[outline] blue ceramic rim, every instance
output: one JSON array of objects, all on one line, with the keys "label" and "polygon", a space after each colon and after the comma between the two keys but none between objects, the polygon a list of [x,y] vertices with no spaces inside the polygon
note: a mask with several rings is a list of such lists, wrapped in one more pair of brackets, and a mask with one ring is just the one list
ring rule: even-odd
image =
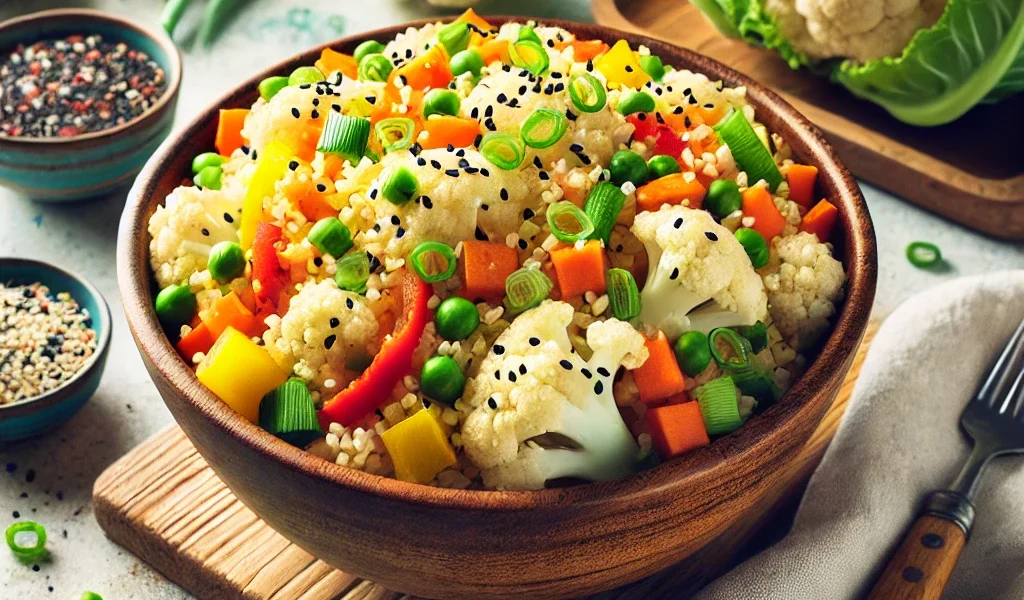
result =
[{"label": "blue ceramic rim", "polygon": [[46,393],[26,400],[0,406],[0,419],[24,416],[57,404],[83,384],[87,376],[101,361],[108,352],[112,335],[112,315],[108,304],[103,296],[95,286],[85,279],[67,270],[52,264],[33,259],[12,257],[1,257],[0,265],[18,265],[51,272],[77,282],[90,294],[100,310],[99,320],[97,350],[77,373],[63,385]]},{"label": "blue ceramic rim", "polygon": [[13,148],[28,149],[28,147],[64,146],[82,142],[99,142],[129,130],[167,109],[179,92],[182,75],[182,61],[177,47],[163,29],[149,27],[125,18],[90,9],[50,9],[17,17],[0,22],[0,31],[9,30],[16,30],[44,20],[72,20],[76,19],[102,21],[115,28],[131,30],[151,40],[154,44],[162,49],[167,61],[158,61],[168,75],[168,86],[163,95],[144,112],[126,123],[104,130],[63,138],[0,137],[0,146],[9,145]]}]

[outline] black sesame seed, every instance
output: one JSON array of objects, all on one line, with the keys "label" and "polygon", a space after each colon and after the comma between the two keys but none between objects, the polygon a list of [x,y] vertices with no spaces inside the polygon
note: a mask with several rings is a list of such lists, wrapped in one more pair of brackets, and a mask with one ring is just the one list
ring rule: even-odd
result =
[{"label": "black sesame seed", "polygon": [[523,95],[527,92],[528,88],[526,85],[522,85],[518,90],[518,95]]},{"label": "black sesame seed", "polygon": [[525,208],[523,212],[523,219],[526,220],[532,219],[535,216],[536,212],[529,208]]},{"label": "black sesame seed", "polygon": [[458,166],[461,168],[466,168],[470,166],[470,163],[464,158],[463,158],[458,161]]},{"label": "black sesame seed", "polygon": [[570,145],[569,150],[574,153],[578,152],[582,152],[584,148],[581,144],[578,143],[574,143]]},{"label": "black sesame seed", "polygon": [[330,327],[333,328],[337,327],[340,325],[340,321],[337,317],[332,317],[329,322],[330,323]]},{"label": "black sesame seed", "polygon": [[369,196],[371,200],[375,200],[378,194],[378,189],[376,188],[372,188],[369,194]]},{"label": "black sesame seed", "polygon": [[675,220],[673,224],[673,227],[677,229],[681,228],[683,224],[684,220],[680,217]]},{"label": "black sesame seed", "polygon": [[610,376],[610,372],[604,367],[599,367],[596,369],[598,374],[604,377],[608,377]]},{"label": "black sesame seed", "polygon": [[533,163],[538,169],[542,169],[543,168],[543,164],[539,156],[535,156]]},{"label": "black sesame seed", "polygon": [[513,371],[509,371],[508,375],[508,379],[510,382],[515,383],[517,379],[517,374]]},{"label": "black sesame seed", "polygon": [[[502,104],[506,102],[507,102],[508,99],[505,93],[499,93],[496,98],[497,102]],[[488,107],[488,110],[491,110],[491,107]]]},{"label": "black sesame seed", "polygon": [[509,195],[507,189],[503,188],[501,188],[499,193],[501,200],[506,201],[509,199]]},{"label": "black sesame seed", "polygon": [[520,375],[523,375],[527,374],[527,369],[524,363],[519,366],[519,371]]},{"label": "black sesame seed", "polygon": [[478,134],[474,139],[473,144],[473,146],[478,148],[482,140],[482,134]]},{"label": "black sesame seed", "polygon": [[421,157],[417,157],[417,164],[420,166],[426,166],[427,162],[425,158]]},{"label": "black sesame seed", "polygon": [[233,223],[234,219],[229,213],[225,212],[223,216],[224,220],[228,223]]},{"label": "black sesame seed", "polygon": [[201,231],[202,235],[205,236],[210,236],[210,233],[208,229],[204,228]]},{"label": "black sesame seed", "polygon": [[304,89],[310,89],[312,86],[312,84],[307,83],[299,85],[299,89],[300,89],[306,90]]},{"label": "black sesame seed", "polygon": [[628,65],[625,66],[625,71],[628,73],[632,73],[634,70],[632,66]]},{"label": "black sesame seed", "polygon": [[[492,105],[488,105],[485,110],[484,112],[484,116],[487,117],[492,117],[493,115],[493,107]],[[504,97],[504,95],[503,94],[498,97]]]},{"label": "black sesame seed", "polygon": [[679,269],[675,267],[670,275],[670,280],[676,280],[679,276]]},{"label": "black sesame seed", "polygon": [[593,375],[592,375],[591,371],[586,368],[582,368],[580,372],[588,379],[591,379]]},{"label": "black sesame seed", "polygon": [[317,191],[322,193],[326,192],[327,188],[325,184],[321,183],[317,183],[316,186]]},{"label": "black sesame seed", "polygon": [[500,355],[504,354],[505,350],[504,346],[496,344],[493,347],[493,352],[497,355],[501,356]]},{"label": "black sesame seed", "polygon": [[354,301],[350,298],[346,298],[346,308],[350,310],[354,309]]},{"label": "black sesame seed", "polygon": [[518,246],[521,250],[525,250],[528,248],[528,244],[525,239],[520,239],[518,242]]},{"label": "black sesame seed", "polygon": [[326,350],[330,350],[336,341],[336,334],[331,334],[325,338],[323,343]]},{"label": "black sesame seed", "polygon": [[484,211],[488,211],[489,209],[489,205],[485,203],[481,205],[481,209]]},{"label": "black sesame seed", "polygon": [[319,268],[323,265],[323,261],[322,257],[316,256],[318,257],[314,257],[313,262],[315,266]]},{"label": "black sesame seed", "polygon": [[447,169],[446,171],[445,169],[445,174],[452,177],[458,177],[460,173],[461,172],[457,169]]},{"label": "black sesame seed", "polygon": [[604,389],[603,383],[601,381],[597,381],[595,384],[594,389],[594,393],[599,395],[603,393]]},{"label": "black sesame seed", "polygon": [[336,112],[340,113],[341,112],[341,108],[340,105],[336,104],[332,104],[331,109]]},{"label": "black sesame seed", "polygon": [[708,231],[707,232],[706,230],[705,235],[709,241],[715,242],[719,239],[716,233]]},{"label": "black sesame seed", "polygon": [[396,232],[396,238],[401,238],[405,235],[406,231],[404,228],[400,227],[399,226]]},{"label": "black sesame seed", "polygon": [[432,160],[431,159],[430,164],[434,169],[439,170],[442,168],[440,162],[436,160]]},{"label": "black sesame seed", "polygon": [[647,117],[646,113],[640,113],[636,114],[638,120],[643,121],[645,121]]},{"label": "black sesame seed", "polygon": [[484,176],[485,177],[489,177],[489,170],[485,168],[480,168],[480,174]]},{"label": "black sesame seed", "polygon": [[684,119],[684,126],[688,129],[690,128],[692,124],[691,120],[689,116],[685,116]]},{"label": "black sesame seed", "polygon": [[300,118],[300,112],[298,108],[293,107],[291,110],[291,115],[292,113],[293,117],[297,119]]},{"label": "black sesame seed", "polygon": [[576,114],[572,113],[570,109],[566,109],[565,114],[567,119],[571,121],[576,121],[577,119],[578,118]]},{"label": "black sesame seed", "polygon": [[655,112],[655,117],[658,123],[661,124],[665,124],[664,118],[662,116],[660,112]]},{"label": "black sesame seed", "polygon": [[431,209],[433,206],[432,201],[430,197],[425,195],[421,197],[423,207],[427,209]]},{"label": "black sesame seed", "polygon": [[494,377],[499,380],[501,379],[501,376],[500,371],[496,370],[494,373]]},{"label": "black sesame seed", "polygon": [[474,174],[479,173],[480,169],[476,167],[465,167],[464,170],[467,174]]},{"label": "black sesame seed", "polygon": [[573,365],[570,361],[566,359],[562,359],[559,363],[562,368],[566,370],[572,370]]},{"label": "black sesame seed", "polygon": [[677,106],[672,110],[673,114],[677,115],[681,114],[685,111],[684,110],[682,106]]},{"label": "black sesame seed", "polygon": [[546,44],[549,48],[553,48],[555,47],[555,43],[553,39],[548,39],[550,40],[547,40]]},{"label": "black sesame seed", "polygon": [[493,410],[497,410],[498,407],[496,402],[493,397],[487,399],[487,406]]},{"label": "black sesame seed", "polygon": [[396,225],[400,225],[401,223],[401,219],[396,215],[392,215],[390,219],[391,224]]},{"label": "black sesame seed", "polygon": [[289,170],[294,171],[299,167],[299,163],[297,161],[293,160],[289,162],[288,166]]},{"label": "black sesame seed", "polygon": [[479,226],[477,226],[474,235],[476,240],[483,241],[489,241],[488,236],[481,230]]},{"label": "black sesame seed", "polygon": [[538,175],[540,180],[546,181],[550,179],[550,177],[546,171],[540,171]]}]

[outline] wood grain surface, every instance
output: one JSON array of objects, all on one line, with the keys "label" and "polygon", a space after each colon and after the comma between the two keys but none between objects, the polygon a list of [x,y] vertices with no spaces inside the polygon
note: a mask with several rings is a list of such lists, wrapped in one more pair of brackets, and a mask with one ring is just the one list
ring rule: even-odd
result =
[{"label": "wood grain surface", "polygon": [[938,517],[925,515],[918,518],[913,524],[868,597],[868,600],[939,600],[966,542],[965,532],[955,523]]},{"label": "wood grain surface", "polygon": [[[96,481],[93,496],[95,516],[108,536],[183,588],[202,599],[295,600],[361,600],[398,598],[404,596],[336,569],[318,560],[271,529],[229,492],[177,426],[171,426],[141,444],[108,468]],[[717,576],[742,553],[751,549],[752,541],[782,510],[793,503],[833,437],[850,398],[866,352],[876,328],[872,324],[833,405],[798,456],[783,471],[776,484],[762,500],[768,508],[757,521],[741,522],[690,558],[637,583],[595,596],[599,600],[622,600],[685,597]]]},{"label": "wood grain surface", "polygon": [[1002,239],[1024,240],[1024,162],[1018,148],[1020,132],[1024,131],[1024,94],[996,106],[978,106],[953,124],[929,128],[912,127],[897,121],[876,105],[858,99],[841,87],[805,71],[794,71],[774,53],[723,37],[705,21],[699,10],[685,0],[593,0],[592,9],[597,23],[669,41],[710,56],[774,89],[824,131],[851,171],[860,178],[955,221]]}]

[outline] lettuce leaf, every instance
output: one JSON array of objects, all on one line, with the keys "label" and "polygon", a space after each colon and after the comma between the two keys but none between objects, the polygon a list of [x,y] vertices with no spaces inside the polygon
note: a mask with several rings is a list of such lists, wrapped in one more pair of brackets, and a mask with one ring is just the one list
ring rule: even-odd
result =
[{"label": "lettuce leaf", "polygon": [[728,37],[739,38],[753,44],[778,52],[791,68],[796,69],[802,66],[812,66],[814,62],[804,54],[796,50],[784,37],[775,19],[766,12],[760,0],[690,0],[720,32]]}]

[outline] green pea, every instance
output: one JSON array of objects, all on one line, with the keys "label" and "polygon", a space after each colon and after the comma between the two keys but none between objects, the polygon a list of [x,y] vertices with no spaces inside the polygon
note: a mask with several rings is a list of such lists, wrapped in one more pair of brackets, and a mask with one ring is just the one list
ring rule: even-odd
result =
[{"label": "green pea", "polygon": [[475,76],[479,76],[482,69],[485,65],[482,57],[478,51],[471,49],[467,49],[457,53],[450,59],[450,67],[453,75],[457,76],[467,72],[471,73]]},{"label": "green pea", "polygon": [[217,190],[221,189],[222,168],[218,166],[207,166],[202,169],[194,176],[193,181],[195,185],[206,189]]},{"label": "green pea", "polygon": [[650,179],[654,180],[668,175],[681,172],[680,166],[677,160],[670,156],[666,155],[658,155],[651,158],[647,164],[650,175]]},{"label": "green pea", "polygon": [[454,116],[458,114],[460,107],[460,99],[457,93],[451,90],[441,88],[433,89],[424,96],[423,103],[423,114],[424,120],[433,114],[450,115]]},{"label": "green pea", "polygon": [[353,56],[358,64],[366,56],[372,54],[379,54],[383,52],[386,46],[375,40],[368,40],[358,45],[354,51]]},{"label": "green pea", "polygon": [[465,387],[466,379],[457,362],[449,356],[435,356],[426,361],[421,372],[420,383],[420,389],[424,395],[439,402],[452,406],[461,396]]},{"label": "green pea", "polygon": [[240,276],[244,273],[246,262],[244,251],[238,243],[229,241],[222,241],[212,247],[208,260],[207,267],[214,280],[221,284],[225,284]]},{"label": "green pea", "polygon": [[371,54],[366,56],[359,62],[358,71],[358,78],[363,81],[385,82],[393,69],[392,62],[381,54]]},{"label": "green pea", "polygon": [[274,76],[263,79],[259,84],[258,88],[260,95],[263,99],[268,101],[280,91],[289,85],[289,78],[282,76]]},{"label": "green pea", "polygon": [[711,182],[704,203],[704,208],[720,219],[724,218],[742,207],[742,196],[735,181],[728,179],[719,179]]},{"label": "green pea", "polygon": [[192,162],[192,170],[194,174],[200,173],[204,168],[212,166],[220,168],[224,161],[224,158],[215,152],[206,152],[196,156]]},{"label": "green pea", "polygon": [[735,237],[741,244],[749,257],[754,268],[758,269],[766,265],[769,261],[769,252],[767,244],[763,236],[758,232],[752,229],[744,228],[740,228],[735,233]]},{"label": "green pea", "polygon": [[659,56],[652,55],[640,56],[639,62],[642,70],[650,76],[655,81],[660,83],[665,73],[665,69]]},{"label": "green pea", "polygon": [[438,333],[446,339],[452,341],[466,339],[475,331],[480,322],[479,314],[475,305],[470,301],[460,297],[450,297],[442,302],[437,308],[435,318]]},{"label": "green pea", "polygon": [[176,334],[181,326],[191,321],[196,312],[197,306],[197,301],[187,285],[172,284],[161,290],[155,300],[155,309],[158,319],[166,330]]},{"label": "green pea", "polygon": [[289,85],[315,84],[324,80],[324,75],[316,67],[310,66],[302,66],[294,70],[290,75],[288,79]]},{"label": "green pea", "polygon": [[711,355],[708,337],[701,331],[690,331],[683,334],[674,344],[674,350],[679,366],[686,375],[695,377],[703,372],[711,362]]},{"label": "green pea", "polygon": [[621,95],[616,109],[623,115],[628,115],[639,112],[650,112],[655,110],[655,103],[653,98],[650,94],[640,91],[630,91]]},{"label": "green pea", "polygon": [[637,187],[644,185],[648,179],[648,167],[642,156],[631,150],[620,150],[614,154],[610,161],[609,168],[612,183],[619,186],[628,181]]}]

